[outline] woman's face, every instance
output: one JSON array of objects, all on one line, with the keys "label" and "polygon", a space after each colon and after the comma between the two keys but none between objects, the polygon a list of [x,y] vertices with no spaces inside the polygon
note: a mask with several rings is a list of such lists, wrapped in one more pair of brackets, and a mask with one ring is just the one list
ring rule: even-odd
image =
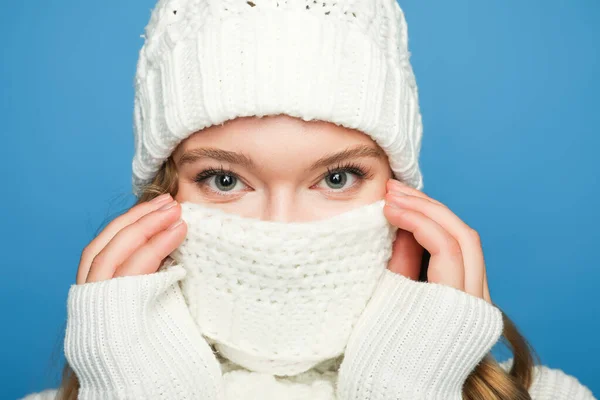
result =
[{"label": "woman's face", "polygon": [[178,192],[175,198],[180,202],[208,203],[229,212],[249,217],[282,222],[295,222],[323,219],[384,198],[387,180],[392,176],[386,156],[381,148],[368,136],[358,131],[338,126],[332,123],[319,121],[306,121],[284,115],[236,118],[221,125],[214,125],[192,135],[180,143],[173,154],[178,173]]}]

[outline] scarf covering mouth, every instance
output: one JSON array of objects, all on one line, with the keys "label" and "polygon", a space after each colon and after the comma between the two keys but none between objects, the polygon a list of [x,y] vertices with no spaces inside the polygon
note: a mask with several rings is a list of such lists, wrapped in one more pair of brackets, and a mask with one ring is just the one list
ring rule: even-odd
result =
[{"label": "scarf covering mouth", "polygon": [[297,375],[324,361],[342,355],[350,333],[372,294],[391,256],[393,242],[397,228],[388,223],[383,213],[384,200],[380,200],[328,218],[307,222],[284,223],[244,217],[212,207],[190,202],[181,203],[183,220],[189,225],[184,242],[170,256],[188,272],[180,284],[192,316],[204,336],[223,357],[249,370],[277,375]]}]

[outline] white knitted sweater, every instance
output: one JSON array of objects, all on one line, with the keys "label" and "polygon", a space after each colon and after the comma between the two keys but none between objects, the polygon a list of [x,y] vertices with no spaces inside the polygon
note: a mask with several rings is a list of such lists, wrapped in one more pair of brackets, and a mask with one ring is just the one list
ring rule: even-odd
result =
[{"label": "white knitted sweater", "polygon": [[[68,297],[68,327],[65,340],[65,353],[80,380],[80,399],[134,399],[307,400],[462,399],[462,387],[468,375],[490,350],[500,337],[503,324],[500,310],[484,300],[447,286],[428,282],[416,282],[387,270],[382,277],[375,293],[354,329],[343,358],[324,363],[302,374],[284,378],[245,370],[218,358],[200,334],[189,312],[179,284],[187,272],[179,264],[149,275],[121,277],[103,281],[71,286]],[[536,366],[530,394],[534,400],[595,400],[592,392],[575,378],[558,369]],[[28,395],[25,400],[45,400],[54,398],[55,389]],[[510,366],[510,359],[500,365],[507,370]]]}]

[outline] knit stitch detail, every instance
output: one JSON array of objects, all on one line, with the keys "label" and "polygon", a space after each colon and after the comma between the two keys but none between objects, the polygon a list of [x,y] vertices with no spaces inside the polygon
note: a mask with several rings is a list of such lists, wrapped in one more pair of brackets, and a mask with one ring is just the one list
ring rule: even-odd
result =
[{"label": "knit stitch detail", "polygon": [[489,351],[502,334],[503,322],[500,310],[484,300],[452,287],[434,283],[414,281],[402,275],[386,270],[374,295],[354,330],[346,349],[345,356],[340,368],[339,397],[346,400],[393,399],[434,399],[457,400],[462,399],[462,386],[468,375]]},{"label": "knit stitch detail", "polygon": [[179,265],[153,274],[123,277],[71,286],[68,297],[68,316],[64,349],[67,360],[79,378],[80,386],[79,399],[218,399],[222,397],[221,377],[219,365],[209,346],[199,333],[190,316],[177,283],[187,274]]},{"label": "knit stitch detail", "polygon": [[146,41],[140,52],[135,82],[134,117],[135,154],[132,164],[134,193],[139,195],[142,186],[150,181],[162,163],[180,142],[197,131],[239,117],[285,114],[307,120],[323,120],[363,132],[373,138],[387,154],[396,178],[421,191],[423,184],[418,159],[421,144],[422,126],[416,82],[409,60],[407,30],[404,14],[395,0],[342,0],[321,3],[303,0],[259,0],[251,2],[236,0],[164,0],[156,6],[146,30]]},{"label": "knit stitch detail", "polygon": [[362,312],[390,258],[396,228],[387,221],[383,213],[384,200],[380,200],[323,220],[304,222],[285,223],[246,218],[211,207],[189,202],[182,203],[182,217],[188,224],[187,237],[171,256],[189,272],[182,284],[182,290],[192,315],[203,333],[225,357],[251,370],[279,375],[295,375],[342,353],[353,326]]},{"label": "knit stitch detail", "polygon": [[[373,339],[377,322],[390,333],[398,329],[408,333],[407,326],[413,327],[412,334],[403,343],[414,347],[405,346],[393,352],[393,356],[386,358],[399,363],[387,363],[388,370],[382,370],[383,363],[378,363],[378,368],[371,368],[374,358],[354,356],[357,346],[348,348],[342,370],[324,371],[311,370],[297,376],[279,378],[222,364],[223,377],[197,375],[198,371],[182,371],[187,375],[193,373],[197,376],[192,380],[182,380],[189,386],[181,391],[196,394],[202,386],[209,388],[222,385],[227,400],[384,400],[404,400],[415,399],[429,387],[420,386],[426,382],[410,379],[412,371],[419,371],[424,380],[437,376],[441,381],[431,381],[427,384],[438,388],[444,385],[445,377],[437,371],[437,366],[423,358],[423,350],[441,341],[440,349],[448,349],[453,339],[452,334],[461,330],[433,329],[430,321],[404,311],[420,308],[427,313],[439,306],[446,312],[438,315],[443,319],[455,315],[465,315],[473,304],[490,308],[477,300],[452,302],[454,309],[443,302],[428,306],[410,294],[402,301],[393,297],[412,285],[400,277],[387,272],[379,287],[388,292],[379,291],[361,317],[363,328],[353,333],[354,343],[363,343]],[[71,333],[66,337],[65,348],[85,356],[92,336],[96,349],[107,350],[113,346],[105,341],[125,334],[124,327],[107,321],[114,319],[110,314],[89,312],[97,304],[108,304],[112,300],[120,315],[133,320],[127,325],[155,327],[160,324],[177,327],[181,325],[182,310],[166,314],[159,318],[157,313],[137,315],[130,310],[125,312],[134,303],[127,301],[127,294],[120,291],[129,291],[137,286],[133,281],[141,280],[148,284],[147,293],[155,296],[153,301],[148,296],[146,304],[159,303],[161,288],[181,275],[180,266],[168,272],[139,277],[114,278],[129,281],[131,285],[118,284],[112,287],[119,291],[98,290],[100,286],[112,286],[115,280],[82,285],[78,288],[79,296],[69,296],[69,323]],[[151,400],[165,398],[154,389],[156,382],[148,375],[120,381],[129,383],[142,382],[146,387],[133,390],[125,388],[115,391],[113,382],[101,378],[100,370],[105,370],[107,365],[131,365],[127,352],[107,352],[87,357],[87,362],[77,364],[77,374],[84,387],[92,380],[97,396],[87,390],[87,395],[79,398],[125,399],[141,398]],[[589,389],[576,378],[561,370],[538,365],[534,367],[534,382],[529,392],[533,400],[597,400]],[[486,346],[480,341],[477,352],[469,353],[471,342],[457,342],[456,357],[449,359],[440,367],[465,366],[465,357],[475,360],[484,353]],[[454,288],[430,283],[415,284],[417,291],[426,289],[429,300],[470,296],[453,293]],[[158,371],[166,377],[172,374],[153,354],[154,350],[148,347],[142,350],[151,353],[141,357],[151,362],[146,368]],[[484,324],[474,324],[470,337],[487,337],[488,344],[495,340],[495,335]],[[21,400],[53,400],[58,391],[49,389],[42,392],[29,394]],[[404,385],[413,384],[402,393],[392,391],[396,386],[377,387],[387,381],[399,379]],[[361,397],[359,381],[370,379],[368,397]],[[176,352],[179,364],[189,367],[189,355]],[[167,335],[162,342],[173,341],[172,332],[158,329],[154,336]],[[455,391],[437,395],[437,398],[460,398]],[[373,351],[377,352],[386,341],[373,340]],[[499,364],[507,371],[512,363],[510,359]],[[192,398],[212,399],[210,393]],[[397,323],[411,318],[413,323],[409,325]],[[380,310],[375,303],[393,308]],[[185,309],[185,304],[177,301],[177,308]],[[375,373],[383,374],[385,379],[376,379]],[[100,327],[104,332],[102,342],[99,338]],[[194,345],[187,350],[193,355]],[[405,318],[396,318],[399,311]],[[336,382],[340,393],[335,394]],[[383,301],[389,295],[391,302]],[[430,369],[423,368],[426,362]]]}]

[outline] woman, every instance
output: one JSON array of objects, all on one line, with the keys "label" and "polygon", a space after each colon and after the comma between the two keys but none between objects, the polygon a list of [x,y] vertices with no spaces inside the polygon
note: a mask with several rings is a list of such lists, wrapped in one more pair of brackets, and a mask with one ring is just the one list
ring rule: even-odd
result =
[{"label": "woman", "polygon": [[[138,65],[136,80],[133,186],[139,202],[108,225],[83,251],[76,282],[69,291],[65,351],[68,363],[61,389],[32,395],[28,399],[58,398],[225,399],[594,399],[589,389],[562,371],[535,364],[526,341],[490,297],[479,235],[440,202],[425,195],[418,160],[422,129],[416,84],[410,64],[404,15],[394,0],[370,0],[325,2],[292,0],[234,1],[213,0],[161,0],[153,12]],[[499,365],[489,352],[502,335],[515,356]],[[421,270],[423,256],[430,256],[427,270]]]}]

